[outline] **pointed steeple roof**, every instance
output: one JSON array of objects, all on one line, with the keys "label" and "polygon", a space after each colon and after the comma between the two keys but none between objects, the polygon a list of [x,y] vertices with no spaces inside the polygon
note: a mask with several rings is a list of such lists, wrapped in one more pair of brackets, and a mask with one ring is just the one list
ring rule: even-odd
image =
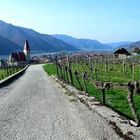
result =
[{"label": "pointed steeple roof", "polygon": [[30,51],[30,49],[28,41],[26,39],[24,46],[24,50],[29,51]]}]

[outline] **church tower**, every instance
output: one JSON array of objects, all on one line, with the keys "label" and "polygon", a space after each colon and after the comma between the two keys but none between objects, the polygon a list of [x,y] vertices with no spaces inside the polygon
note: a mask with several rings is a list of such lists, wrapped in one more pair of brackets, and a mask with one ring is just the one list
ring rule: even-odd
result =
[{"label": "church tower", "polygon": [[26,60],[29,64],[30,60],[30,49],[28,41],[26,40],[25,42],[23,51],[25,55],[26,59]]}]

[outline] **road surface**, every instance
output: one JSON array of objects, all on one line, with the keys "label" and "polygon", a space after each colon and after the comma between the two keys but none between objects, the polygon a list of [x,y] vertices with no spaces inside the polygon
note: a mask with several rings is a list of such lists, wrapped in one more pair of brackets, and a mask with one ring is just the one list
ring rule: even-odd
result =
[{"label": "road surface", "polygon": [[101,116],[95,112],[90,110],[83,104],[79,102],[70,102],[67,97],[63,92],[65,92],[61,88],[55,81],[55,80],[48,76],[44,71],[41,65],[35,65],[29,67],[25,73],[25,74],[8,86],[0,89],[0,140],[117,140],[121,139],[115,132],[106,120]]}]

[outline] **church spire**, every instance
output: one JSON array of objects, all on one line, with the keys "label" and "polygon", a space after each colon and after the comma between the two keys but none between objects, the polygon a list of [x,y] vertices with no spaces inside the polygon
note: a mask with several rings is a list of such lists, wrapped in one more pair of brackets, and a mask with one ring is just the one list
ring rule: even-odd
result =
[{"label": "church spire", "polygon": [[24,44],[24,48],[23,51],[25,55],[27,63],[28,62],[30,62],[30,47],[27,39]]},{"label": "church spire", "polygon": [[24,51],[30,51],[30,49],[29,45],[28,40],[26,40],[24,46]]}]

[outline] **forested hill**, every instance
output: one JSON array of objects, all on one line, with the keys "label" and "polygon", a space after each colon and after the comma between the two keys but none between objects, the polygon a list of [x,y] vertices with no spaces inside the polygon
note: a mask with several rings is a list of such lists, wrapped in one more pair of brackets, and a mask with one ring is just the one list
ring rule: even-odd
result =
[{"label": "forested hill", "polygon": [[[1,36],[7,39],[16,44],[15,46],[15,50],[17,50],[17,44],[19,47],[20,45],[19,50],[21,46],[22,48],[25,41],[26,40],[28,40],[30,44],[32,52],[33,51],[43,51],[47,52],[60,51],[75,51],[79,50],[79,49],[72,45],[64,42],[64,41],[57,39],[56,38],[51,36],[52,35],[42,34],[37,32],[31,29],[21,27],[6,23],[7,22],[0,21],[0,36]],[[3,39],[1,42],[1,44],[0,49],[3,46],[8,47],[12,47],[13,49],[13,46],[9,44],[8,46],[6,44],[6,40]],[[4,50],[3,53],[8,53],[5,48],[5,52]]]}]

